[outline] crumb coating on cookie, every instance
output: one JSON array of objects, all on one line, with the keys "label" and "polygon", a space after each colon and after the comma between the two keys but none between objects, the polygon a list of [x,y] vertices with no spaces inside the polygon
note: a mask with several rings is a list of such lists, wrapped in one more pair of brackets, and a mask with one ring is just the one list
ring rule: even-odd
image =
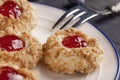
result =
[{"label": "crumb coating on cookie", "polygon": [[[10,15],[10,18],[6,17],[1,14],[0,15],[0,30],[3,30],[4,31],[13,33],[14,31],[14,33],[27,32],[29,33],[31,30],[32,29],[35,27],[35,21],[34,10],[32,8],[31,4],[26,0],[10,0],[16,3],[22,10],[22,13],[20,17],[16,18],[14,16]],[[0,0],[0,5],[1,5],[5,4],[3,3],[9,0]]]},{"label": "crumb coating on cookie", "polygon": [[[44,62],[48,68],[52,69],[52,70],[57,72],[71,74],[77,72],[78,72],[82,73],[87,74],[94,71],[99,65],[101,61],[103,52],[101,48],[100,48],[98,43],[96,39],[90,38],[85,34],[84,35],[81,31],[71,28],[70,29],[62,30],[57,31],[57,32],[49,37],[48,36],[47,42],[43,45],[44,57]],[[69,35],[78,35],[82,37],[88,44],[86,47],[74,48],[68,48],[64,46],[63,47],[62,41],[64,38],[68,36]]]},{"label": "crumb coating on cookie", "polygon": [[38,80],[39,78],[38,71],[33,70],[29,70],[26,68],[20,68],[16,65],[14,65],[11,63],[0,62],[0,68],[8,66],[6,67],[9,67],[14,68],[17,72],[24,76],[24,80]]},{"label": "crumb coating on cookie", "polygon": [[[35,67],[38,62],[42,57],[43,53],[42,48],[42,46],[39,41],[32,37],[28,34],[27,33],[23,33],[21,34],[15,36],[17,36],[24,41],[25,45],[26,46],[22,49],[18,51],[13,51],[9,52],[0,48],[0,62],[2,61],[7,62],[5,63],[12,62],[14,64],[20,66],[18,67],[27,68],[31,68]],[[4,37],[3,36],[7,35],[6,33],[2,31],[1,33],[0,31],[0,37]],[[14,34],[10,34],[8,35],[13,35]]]}]

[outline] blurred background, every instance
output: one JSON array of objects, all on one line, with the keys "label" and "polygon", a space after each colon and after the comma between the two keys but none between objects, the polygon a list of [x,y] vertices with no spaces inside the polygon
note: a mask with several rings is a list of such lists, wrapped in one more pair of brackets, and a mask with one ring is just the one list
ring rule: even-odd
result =
[{"label": "blurred background", "polygon": [[[120,1],[120,0],[30,0],[28,1],[39,3],[48,5],[63,9],[64,10],[66,10],[70,7],[66,7],[66,5],[77,4],[79,3],[79,1],[85,2],[85,6],[86,5],[94,9],[101,10],[105,9],[106,6],[110,6]],[[58,4],[58,2],[59,2],[59,3]]]}]

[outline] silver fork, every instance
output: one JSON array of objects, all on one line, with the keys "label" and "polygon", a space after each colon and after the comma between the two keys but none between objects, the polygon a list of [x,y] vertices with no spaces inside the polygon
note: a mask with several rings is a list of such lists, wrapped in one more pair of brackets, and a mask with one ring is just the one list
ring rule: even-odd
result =
[{"label": "silver fork", "polygon": [[[101,11],[95,11],[83,5],[79,5],[77,6],[76,6],[72,8],[62,15],[59,19],[54,25],[52,28],[53,28],[53,29],[61,23],[63,23],[65,24],[62,24],[60,28],[58,29],[62,29],[69,24],[77,19],[78,19],[75,23],[70,26],[75,27],[76,27],[81,24],[99,15],[108,15],[112,13],[116,13],[119,11],[114,11],[112,8],[115,6],[107,7],[105,10]],[[118,4],[114,5],[117,6],[117,5]],[[66,19],[68,20],[64,21]],[[70,18],[68,19],[66,18]]]}]

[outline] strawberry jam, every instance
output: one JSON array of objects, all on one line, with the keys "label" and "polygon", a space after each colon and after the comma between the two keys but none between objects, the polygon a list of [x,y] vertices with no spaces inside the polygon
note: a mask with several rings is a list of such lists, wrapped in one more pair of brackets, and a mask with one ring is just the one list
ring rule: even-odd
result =
[{"label": "strawberry jam", "polygon": [[81,37],[77,35],[72,35],[74,36],[68,36],[63,39],[62,44],[66,47],[71,48],[75,48],[86,47],[87,46],[87,42]]},{"label": "strawberry jam", "polygon": [[6,66],[1,68],[0,69],[0,80],[24,80],[24,77],[20,74],[14,69],[11,67]]},{"label": "strawberry jam", "polygon": [[11,51],[17,51],[23,49],[23,48],[25,45],[23,41],[18,37],[14,35],[7,35],[5,36],[0,38],[0,48],[1,48],[10,52]]},{"label": "strawberry jam", "polygon": [[8,1],[6,1],[0,8],[0,14],[1,14],[7,17],[11,17],[9,16],[12,15],[16,18],[21,16],[22,12],[19,6],[14,2],[10,0]]}]

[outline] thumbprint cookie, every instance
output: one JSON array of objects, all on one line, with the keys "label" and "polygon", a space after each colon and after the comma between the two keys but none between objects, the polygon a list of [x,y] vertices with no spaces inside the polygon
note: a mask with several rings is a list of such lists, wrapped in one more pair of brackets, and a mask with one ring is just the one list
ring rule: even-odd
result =
[{"label": "thumbprint cookie", "polygon": [[31,70],[29,70],[25,68],[19,68],[18,66],[4,63],[1,63],[0,66],[0,80],[38,80],[38,72]]},{"label": "thumbprint cookie", "polygon": [[78,30],[73,28],[68,28],[70,29],[60,30],[59,30],[52,35],[48,37],[47,41],[43,46],[44,58],[44,62],[48,68],[52,69],[53,71],[63,73],[72,74],[76,72],[81,72],[79,73],[87,74],[94,71],[99,65],[101,61],[103,52],[99,45],[97,40],[93,38],[90,38],[85,34]]},{"label": "thumbprint cookie", "polygon": [[2,31],[1,33],[0,31],[0,62],[3,61],[7,63],[10,62],[22,68],[33,68],[42,57],[43,53],[42,49],[42,45],[39,42],[39,41],[32,37],[28,34],[27,33],[23,33],[18,35],[12,34],[7,34],[7,33]]},{"label": "thumbprint cookie", "polygon": [[0,30],[2,30],[8,32],[12,32],[14,31],[15,33],[18,32],[16,33],[21,32],[30,32],[30,31],[35,25],[34,10],[33,10],[31,5],[30,4],[27,0],[0,0]]}]

